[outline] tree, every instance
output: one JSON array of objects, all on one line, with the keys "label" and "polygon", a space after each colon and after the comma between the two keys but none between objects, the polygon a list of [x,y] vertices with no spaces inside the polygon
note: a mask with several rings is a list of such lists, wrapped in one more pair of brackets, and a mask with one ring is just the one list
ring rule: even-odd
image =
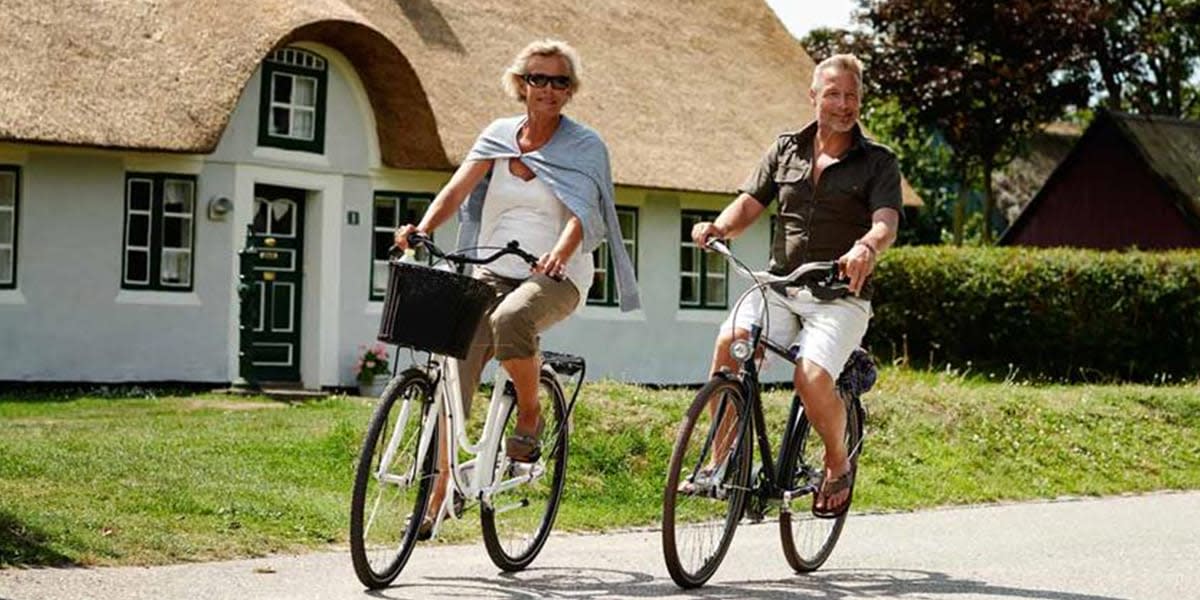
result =
[{"label": "tree", "polygon": [[[1083,75],[1089,60],[1087,49],[1097,34],[1102,7],[1094,0],[1013,0],[1005,3],[988,0],[860,0],[863,9],[858,18],[868,27],[864,35],[871,56],[869,77],[874,87],[895,98],[924,127],[939,132],[953,150],[951,166],[960,184],[954,224],[955,243],[962,243],[966,200],[973,175],[982,176],[985,194],[984,221],[990,223],[996,208],[990,174],[1008,162],[1039,125],[1062,114],[1067,106],[1086,103],[1089,82]],[[984,243],[991,242],[991,227],[984,227]]]},{"label": "tree", "polygon": [[1093,92],[1103,95],[1103,105],[1113,110],[1181,117],[1200,117],[1200,90],[1188,83],[1200,70],[1200,0],[1096,0],[1102,10],[1102,26],[1090,42],[1094,71],[1099,74],[1093,84]]}]

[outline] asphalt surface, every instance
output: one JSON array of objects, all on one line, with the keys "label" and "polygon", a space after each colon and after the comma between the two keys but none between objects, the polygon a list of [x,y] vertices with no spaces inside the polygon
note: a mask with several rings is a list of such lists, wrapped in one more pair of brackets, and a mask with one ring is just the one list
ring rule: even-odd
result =
[{"label": "asphalt surface", "polygon": [[503,574],[491,564],[482,545],[420,545],[392,588],[367,593],[356,580],[346,551],[239,561],[140,568],[9,569],[0,571],[0,597],[6,600],[227,599],[277,599],[576,598],[749,598],[1002,600],[1200,600],[1200,491],[948,509],[893,514],[853,514],[832,557],[817,574],[794,575],[781,554],[776,521],[741,527],[719,572],[704,588],[684,592],[666,576],[658,530],[599,535],[555,534],[531,568],[518,574]]}]

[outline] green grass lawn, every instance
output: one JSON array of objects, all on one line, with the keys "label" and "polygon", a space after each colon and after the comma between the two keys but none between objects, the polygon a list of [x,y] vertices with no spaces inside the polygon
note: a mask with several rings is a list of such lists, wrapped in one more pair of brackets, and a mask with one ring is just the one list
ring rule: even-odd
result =
[{"label": "green grass lawn", "polygon": [[[296,404],[214,395],[111,397],[0,396],[0,564],[152,564],[258,555],[345,543],[353,463],[374,402],[344,396]],[[903,510],[937,505],[1200,487],[1200,386],[1022,385],[938,373],[884,369],[879,386],[866,397],[870,415],[855,500],[856,510]],[[655,390],[606,382],[586,386],[577,407],[565,499],[556,529],[581,531],[657,524],[661,490],[676,425],[695,390]],[[477,510],[445,530],[443,540],[463,540],[478,536]],[[782,424],[790,394],[781,390],[768,393],[768,421]]]}]

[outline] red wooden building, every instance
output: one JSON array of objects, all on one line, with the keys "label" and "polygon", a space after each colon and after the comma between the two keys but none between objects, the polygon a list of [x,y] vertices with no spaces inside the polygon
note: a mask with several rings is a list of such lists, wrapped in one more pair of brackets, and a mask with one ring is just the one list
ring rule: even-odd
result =
[{"label": "red wooden building", "polygon": [[1200,122],[1100,111],[1078,142],[1047,179],[1045,183],[999,240],[999,244],[1048,247],[1061,246],[1115,250],[1135,248],[1150,250],[1200,247]]}]

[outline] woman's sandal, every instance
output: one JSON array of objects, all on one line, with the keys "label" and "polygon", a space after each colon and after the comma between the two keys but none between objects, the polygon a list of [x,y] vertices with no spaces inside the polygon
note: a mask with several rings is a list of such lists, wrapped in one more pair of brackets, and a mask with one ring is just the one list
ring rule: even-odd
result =
[{"label": "woman's sandal", "polygon": [[425,541],[432,538],[434,520],[431,516],[425,515],[422,519],[418,527],[417,534],[417,539],[421,541]]},{"label": "woman's sandal", "polygon": [[519,428],[515,428],[515,433],[506,439],[506,454],[508,458],[516,462],[529,463],[537,462],[541,455],[541,437],[545,427],[545,421],[539,416],[536,432],[531,435],[522,433]]},{"label": "woman's sandal", "polygon": [[[813,502],[812,513],[815,517],[829,519],[839,518],[847,512],[852,501],[856,470],[856,463],[852,460],[850,468],[840,476],[832,479],[823,480]],[[829,498],[843,491],[848,492],[842,502],[832,507],[828,504]],[[818,508],[819,503],[823,508]]]}]

